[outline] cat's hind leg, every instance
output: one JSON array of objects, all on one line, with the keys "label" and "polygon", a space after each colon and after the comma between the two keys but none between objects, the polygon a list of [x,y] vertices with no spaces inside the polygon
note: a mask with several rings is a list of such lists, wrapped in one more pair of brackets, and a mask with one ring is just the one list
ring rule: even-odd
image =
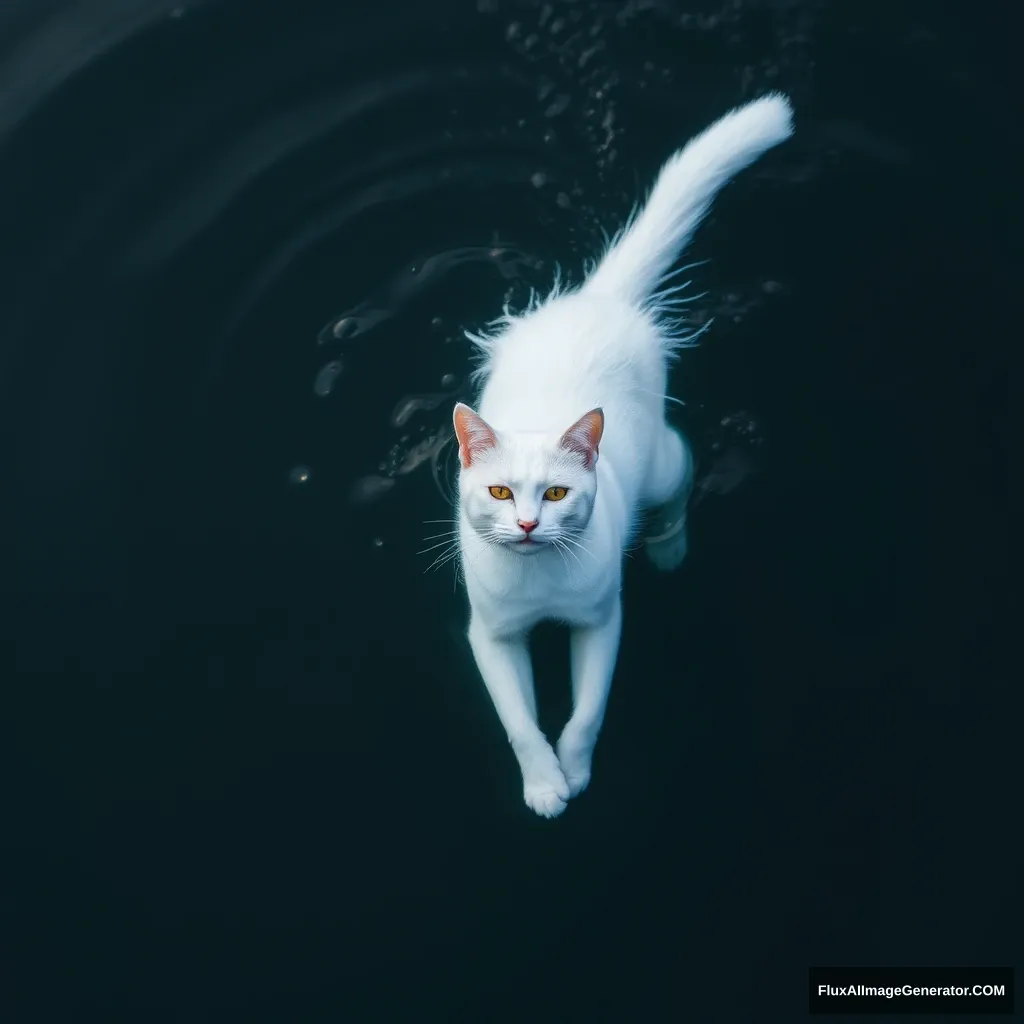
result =
[{"label": "cat's hind leg", "polygon": [[693,485],[693,460],[689,447],[679,433],[666,425],[651,466],[647,492],[648,503],[654,507],[648,517],[643,538],[644,546],[649,561],[661,571],[675,570],[685,559],[688,548],[686,524],[687,508]]}]

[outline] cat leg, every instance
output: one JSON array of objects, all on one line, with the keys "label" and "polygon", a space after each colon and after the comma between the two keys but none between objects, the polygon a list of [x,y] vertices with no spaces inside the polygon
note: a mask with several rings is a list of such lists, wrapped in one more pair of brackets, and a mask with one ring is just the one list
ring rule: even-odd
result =
[{"label": "cat leg", "polygon": [[592,756],[603,721],[618,653],[621,631],[621,599],[617,594],[608,618],[599,626],[574,628],[571,633],[571,667],[574,710],[557,743],[558,759],[569,787],[570,796],[576,796],[585,789],[590,780]]},{"label": "cat leg", "polygon": [[523,780],[525,803],[543,817],[556,817],[564,811],[570,792],[556,755],[538,726],[532,667],[525,634],[509,638],[493,636],[483,625],[477,616],[472,615],[468,635],[477,665],[519,764]]},{"label": "cat leg", "polygon": [[666,425],[662,439],[651,467],[648,494],[651,505],[657,506],[648,519],[643,540],[649,561],[662,571],[671,571],[682,563],[687,553],[686,513],[693,484],[693,461],[689,448],[679,433]]}]

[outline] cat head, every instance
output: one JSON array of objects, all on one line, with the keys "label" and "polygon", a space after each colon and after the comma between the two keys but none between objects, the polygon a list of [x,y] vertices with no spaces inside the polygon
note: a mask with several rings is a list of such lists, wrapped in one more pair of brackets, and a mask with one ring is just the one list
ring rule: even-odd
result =
[{"label": "cat head", "polygon": [[595,470],[604,423],[603,411],[592,409],[560,434],[496,431],[464,403],[459,403],[453,412],[461,466],[459,482],[460,507],[469,524],[484,540],[524,554],[532,554],[582,532],[591,518],[597,487]]}]

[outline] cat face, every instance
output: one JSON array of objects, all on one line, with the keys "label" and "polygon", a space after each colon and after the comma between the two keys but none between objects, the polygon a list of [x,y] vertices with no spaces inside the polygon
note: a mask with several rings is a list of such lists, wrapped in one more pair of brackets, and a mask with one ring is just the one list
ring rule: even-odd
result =
[{"label": "cat face", "polygon": [[559,437],[536,433],[497,433],[469,407],[460,402],[453,413],[461,464],[459,489],[461,508],[474,530],[488,542],[501,545],[527,556],[568,541],[585,528],[592,514],[597,485],[595,469],[604,421],[600,408],[587,413]]}]

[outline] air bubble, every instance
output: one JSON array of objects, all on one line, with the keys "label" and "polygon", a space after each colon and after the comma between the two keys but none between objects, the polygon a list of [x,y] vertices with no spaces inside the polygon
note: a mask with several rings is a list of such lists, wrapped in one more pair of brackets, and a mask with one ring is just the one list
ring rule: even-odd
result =
[{"label": "air bubble", "polygon": [[561,94],[551,103],[545,111],[545,117],[552,118],[562,115],[569,106],[571,101],[569,94]]},{"label": "air bubble", "polygon": [[329,395],[342,371],[343,366],[340,360],[334,360],[324,365],[317,374],[313,387],[314,393],[320,397],[325,397]]},{"label": "air bubble", "polygon": [[338,320],[333,326],[332,331],[334,337],[340,340],[344,340],[354,334],[358,326],[355,318],[345,317]]},{"label": "air bubble", "polygon": [[299,485],[307,483],[311,477],[311,471],[309,467],[299,463],[288,472],[288,480],[293,485]]},{"label": "air bubble", "polygon": [[378,500],[390,491],[395,485],[395,480],[391,478],[378,476],[367,476],[355,481],[350,490],[350,500],[355,504],[359,505],[368,504]]}]

